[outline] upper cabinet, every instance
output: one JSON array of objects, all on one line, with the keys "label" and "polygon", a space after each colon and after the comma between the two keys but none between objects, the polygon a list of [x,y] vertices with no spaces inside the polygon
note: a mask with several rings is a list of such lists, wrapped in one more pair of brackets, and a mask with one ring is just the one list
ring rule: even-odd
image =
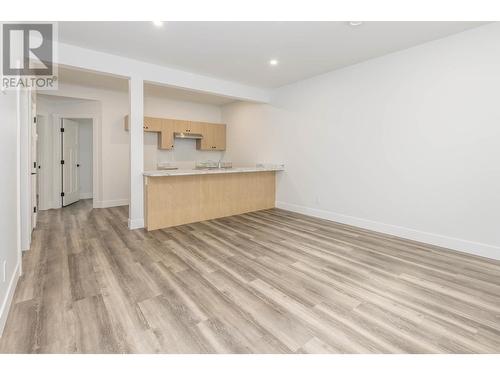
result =
[{"label": "upper cabinet", "polygon": [[182,120],[170,120],[175,122],[175,132],[182,133],[202,134],[202,128],[198,122]]},{"label": "upper cabinet", "polygon": [[[157,132],[161,132],[161,129],[162,119],[158,118],[148,117],[144,117],[143,127],[144,131]],[[124,120],[125,130],[129,131],[129,116],[127,115]]]},{"label": "upper cabinet", "polygon": [[214,137],[215,143],[214,148],[217,150],[225,150],[226,148],[226,125],[224,124],[214,124],[215,129],[215,133]]},{"label": "upper cabinet", "polygon": [[156,132],[161,132],[162,130],[162,123],[163,123],[162,119],[158,118],[148,117],[144,117],[144,120],[143,127],[145,131]]},{"label": "upper cabinet", "polygon": [[[198,150],[213,151],[221,151],[226,149],[226,124],[200,122],[183,120],[171,119],[148,117],[144,117],[144,123],[143,125],[144,131],[154,132],[158,132],[158,148],[168,150],[174,148],[174,133],[181,133],[202,134],[202,139],[196,140],[196,147]],[[125,130],[129,130],[129,116],[125,116]]]},{"label": "upper cabinet", "polygon": [[226,149],[226,124],[202,123],[198,123],[201,128],[201,134],[203,135],[203,139],[197,140],[197,149],[201,150],[210,151],[221,151]]},{"label": "upper cabinet", "polygon": [[174,149],[174,132],[176,132],[176,127],[175,120],[167,119],[161,119],[161,131],[158,137],[158,147],[165,150]]}]

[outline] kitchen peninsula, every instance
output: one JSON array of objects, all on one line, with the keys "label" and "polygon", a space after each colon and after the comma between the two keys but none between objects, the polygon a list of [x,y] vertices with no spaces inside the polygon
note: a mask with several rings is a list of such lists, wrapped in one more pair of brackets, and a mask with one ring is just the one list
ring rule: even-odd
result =
[{"label": "kitchen peninsula", "polygon": [[145,193],[145,225],[147,230],[152,230],[207,220],[275,207],[275,188],[276,172],[285,170],[283,165],[259,165],[252,167],[236,167],[232,168],[159,170],[144,172]]}]

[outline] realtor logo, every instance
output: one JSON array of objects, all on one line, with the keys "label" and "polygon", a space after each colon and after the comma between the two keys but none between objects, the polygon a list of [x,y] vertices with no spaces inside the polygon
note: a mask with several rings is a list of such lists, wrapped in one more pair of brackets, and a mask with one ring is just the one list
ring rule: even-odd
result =
[{"label": "realtor logo", "polygon": [[48,89],[57,89],[57,77],[54,64],[55,54],[57,45],[56,36],[56,25],[53,23],[2,23],[2,66],[1,70],[2,74],[2,88],[7,89],[21,89],[25,88]]}]

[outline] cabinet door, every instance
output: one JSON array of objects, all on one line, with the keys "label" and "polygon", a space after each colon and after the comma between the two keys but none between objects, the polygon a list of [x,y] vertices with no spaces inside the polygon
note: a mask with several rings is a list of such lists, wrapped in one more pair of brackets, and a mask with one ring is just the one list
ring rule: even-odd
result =
[{"label": "cabinet door", "polygon": [[182,120],[172,120],[175,124],[175,132],[184,133],[196,133],[200,131],[195,131],[193,125],[194,123],[190,121]]},{"label": "cabinet door", "polygon": [[188,128],[190,133],[192,133],[201,134],[205,123],[193,121],[189,121]]},{"label": "cabinet door", "polygon": [[214,142],[214,138],[213,125],[208,123],[199,123],[200,131],[203,137],[201,140],[197,140],[197,149],[200,150],[213,150]]},{"label": "cabinet door", "polygon": [[174,134],[173,134],[176,130],[176,125],[175,120],[167,119],[162,119],[161,124],[160,132],[158,135],[158,147],[161,149],[170,150],[174,148]]},{"label": "cabinet door", "polygon": [[145,131],[156,132],[160,132],[162,127],[162,119],[158,118],[148,117],[144,117],[144,124],[143,126]]},{"label": "cabinet door", "polygon": [[202,140],[197,141],[197,149],[201,150],[212,151],[216,151],[225,150],[226,146],[226,127],[224,124],[200,123],[201,127],[201,133],[203,136]]},{"label": "cabinet door", "polygon": [[217,151],[225,150],[226,148],[226,125],[224,124],[214,124],[213,127],[213,142],[214,150],[219,150]]}]

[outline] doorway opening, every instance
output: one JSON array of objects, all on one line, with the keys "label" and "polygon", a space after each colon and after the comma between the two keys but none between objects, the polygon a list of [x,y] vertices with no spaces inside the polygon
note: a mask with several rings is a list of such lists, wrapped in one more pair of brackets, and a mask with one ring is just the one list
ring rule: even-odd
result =
[{"label": "doorway opening", "polygon": [[94,195],[94,128],[94,117],[76,117],[54,116],[53,121],[48,121],[47,116],[37,115],[39,132],[37,152],[38,156],[38,176],[37,193],[40,210],[65,207],[84,199],[93,199]]},{"label": "doorway opening", "polygon": [[60,130],[61,142],[61,155],[62,157],[60,166],[61,178],[61,206],[66,207],[82,199],[91,199],[93,195],[92,149],[93,129],[92,118],[61,118],[61,126]]}]

